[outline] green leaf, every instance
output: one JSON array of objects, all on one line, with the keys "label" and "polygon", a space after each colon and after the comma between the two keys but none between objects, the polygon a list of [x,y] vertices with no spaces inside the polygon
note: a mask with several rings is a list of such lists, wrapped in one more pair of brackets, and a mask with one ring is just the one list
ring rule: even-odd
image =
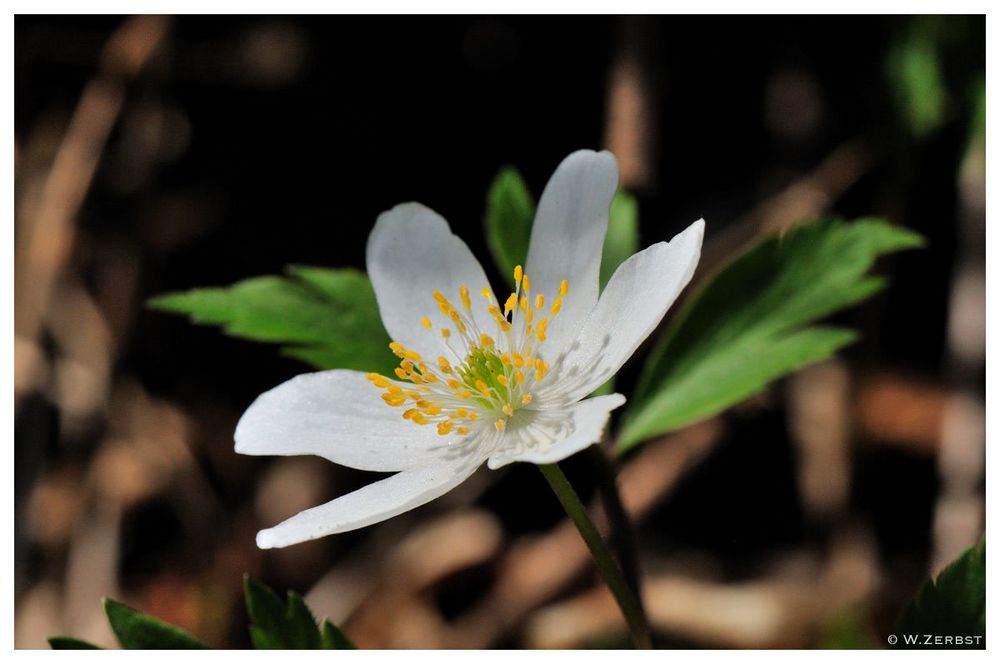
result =
[{"label": "green leaf", "polygon": [[103,603],[110,625],[123,649],[207,649],[206,645],[184,630],[137,611],[121,603],[105,597]]},{"label": "green leaf", "polygon": [[803,366],[828,357],[856,338],[852,331],[809,324],[867,298],[884,286],[884,281],[867,273],[879,255],[923,245],[920,235],[872,218],[851,223],[830,219],[799,226],[783,236],[771,236],[759,242],[715,275],[681,310],[651,354],[625,416],[619,440],[619,453],[643,440],[707,418],[763,389],[768,383]]},{"label": "green leaf", "polygon": [[[500,170],[489,189],[485,219],[486,238],[497,268],[513,285],[512,272],[516,266],[525,264],[536,207],[535,200],[520,174],[515,168],[508,166]],[[612,200],[609,212],[609,225],[603,248],[600,272],[600,283],[602,288],[619,265],[639,249],[639,238],[638,203],[633,195],[620,189]]]},{"label": "green leaf", "polygon": [[902,117],[911,133],[918,138],[926,136],[941,126],[946,119],[948,104],[948,92],[945,84],[939,45],[938,27],[932,17],[917,17],[905,35],[892,44],[887,53],[886,71],[898,112]]},{"label": "green leaf", "polygon": [[94,649],[101,649],[100,647],[85,641],[70,637],[56,636],[47,638],[49,645],[54,650]]},{"label": "green leaf", "polygon": [[536,204],[522,177],[515,168],[509,166],[501,169],[491,184],[487,197],[485,221],[486,239],[496,265],[502,274],[513,284],[513,271],[517,264],[523,265],[526,259],[532,224],[536,208]]},{"label": "green leaf", "polygon": [[354,644],[340,629],[327,620],[325,618],[320,627],[322,642],[322,649],[357,649]]},{"label": "green leaf", "polygon": [[639,228],[638,203],[634,195],[619,189],[612,201],[609,214],[609,222],[607,234],[605,238],[600,269],[600,286],[602,290],[618,266],[628,258],[639,250]]},{"label": "green leaf", "polygon": [[[986,574],[986,544],[984,539],[977,545],[965,551],[959,558],[944,569],[937,577],[926,582],[903,611],[896,626],[897,648],[958,647],[985,648]],[[908,643],[904,636],[916,634],[976,636],[982,636],[978,643],[942,644]]]},{"label": "green leaf", "polygon": [[251,620],[250,633],[255,649],[341,649],[354,648],[349,639],[328,621],[324,620],[322,628],[318,627],[313,614],[299,595],[290,591],[285,603],[271,589],[245,575],[244,586],[247,609]]},{"label": "green leaf", "polygon": [[251,278],[223,288],[201,288],[158,296],[149,301],[152,307],[164,311],[188,315],[194,323],[222,326],[226,334],[256,341],[281,344],[283,353],[321,369],[346,368],[371,371],[390,372],[393,367],[393,356],[386,348],[390,340],[382,325],[373,289],[367,277],[357,270],[292,266],[288,277],[266,276]]}]

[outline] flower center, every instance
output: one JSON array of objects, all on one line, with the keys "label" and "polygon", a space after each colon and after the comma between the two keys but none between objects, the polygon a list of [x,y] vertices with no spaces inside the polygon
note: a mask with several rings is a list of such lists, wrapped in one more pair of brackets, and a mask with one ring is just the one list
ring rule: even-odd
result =
[{"label": "flower center", "polygon": [[[385,390],[381,397],[391,407],[405,407],[401,417],[420,425],[436,424],[439,435],[467,435],[476,422],[491,422],[497,431],[503,431],[514,412],[532,402],[532,387],[544,379],[549,369],[541,351],[547,336],[548,325],[559,313],[568,290],[567,280],[561,282],[558,294],[547,307],[546,295],[532,295],[529,278],[518,265],[514,271],[515,289],[501,306],[493,300],[490,290],[484,287],[481,295],[494,324],[489,331],[481,330],[472,315],[472,301],[468,287],[463,284],[459,289],[459,308],[439,291],[432,292],[440,313],[434,316],[445,321],[438,331],[451,358],[441,355],[432,363],[396,341],[388,346],[401,359],[394,375],[408,385],[400,385],[377,373],[370,373],[366,376],[377,387]],[[436,326],[429,316],[423,316],[419,322],[428,330]]]}]

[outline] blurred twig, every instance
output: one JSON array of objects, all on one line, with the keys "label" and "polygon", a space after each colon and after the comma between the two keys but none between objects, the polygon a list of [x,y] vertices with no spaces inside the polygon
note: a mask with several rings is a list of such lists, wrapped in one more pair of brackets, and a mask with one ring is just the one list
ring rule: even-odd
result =
[{"label": "blurred twig", "polygon": [[[110,38],[101,55],[100,70],[84,89],[49,171],[37,187],[37,201],[20,201],[17,217],[18,235],[15,251],[17,269],[15,276],[15,332],[19,348],[32,349],[50,302],[54,287],[70,254],[75,234],[74,222],[89,188],[107,140],[122,110],[126,84],[140,72],[167,34],[169,18],[161,16],[140,16],[127,19]],[[22,372],[37,372],[37,363],[18,361],[15,367]],[[28,386],[34,382],[22,376],[17,381],[17,385]],[[37,355],[21,353],[20,361]]]}]

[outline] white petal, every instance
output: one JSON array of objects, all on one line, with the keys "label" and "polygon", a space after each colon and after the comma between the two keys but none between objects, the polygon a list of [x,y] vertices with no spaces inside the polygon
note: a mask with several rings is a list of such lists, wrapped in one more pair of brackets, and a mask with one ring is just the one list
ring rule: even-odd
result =
[{"label": "white petal", "polygon": [[423,427],[402,419],[400,409],[388,406],[381,398],[382,391],[369,382],[360,371],[332,370],[300,375],[260,395],[238,422],[235,434],[235,448],[238,453],[254,455],[317,455],[339,464],[364,470],[389,472],[434,462],[446,446],[431,427]]},{"label": "white petal", "polygon": [[316,507],[303,511],[272,528],[260,531],[257,536],[257,544],[261,549],[282,547],[367,526],[390,518],[420,506],[447,492],[468,478],[482,462],[482,455],[473,447],[469,447],[465,456],[422,467],[408,469]]},{"label": "white petal", "polygon": [[547,347],[557,352],[574,336],[598,299],[601,256],[608,223],[609,208],[618,184],[618,164],[611,153],[582,150],[571,154],[560,164],[550,179],[541,197],[532,230],[525,269],[530,278],[532,293],[543,293],[550,302],[558,296],[560,281],[568,280],[569,290],[558,316],[549,325]]},{"label": "white petal", "polygon": [[[440,215],[418,203],[404,203],[381,214],[369,237],[366,256],[367,270],[376,294],[383,324],[391,337],[408,348],[435,357],[443,346],[439,331],[441,326],[449,327],[455,333],[454,324],[440,312],[432,293],[438,290],[460,309],[459,288],[464,285],[470,289],[473,300],[472,312],[474,320],[484,332],[493,333],[495,324],[481,299],[480,293],[489,283],[481,266],[463,241],[451,232],[447,223]],[[431,331],[420,324],[423,316],[429,317],[436,325]]]},{"label": "white petal", "polygon": [[583,398],[615,374],[659,323],[668,309],[694,274],[700,255],[705,221],[698,220],[667,243],[658,243],[632,256],[619,266],[609,281],[597,305],[562,358],[555,359],[550,376],[536,392],[539,404],[552,405],[569,403]]},{"label": "white petal", "polygon": [[507,444],[488,458],[488,468],[495,469],[515,461],[543,464],[558,462],[599,441],[611,412],[625,402],[625,397],[617,393],[588,399],[576,403],[563,409],[551,411],[517,411],[507,432],[510,436]]}]

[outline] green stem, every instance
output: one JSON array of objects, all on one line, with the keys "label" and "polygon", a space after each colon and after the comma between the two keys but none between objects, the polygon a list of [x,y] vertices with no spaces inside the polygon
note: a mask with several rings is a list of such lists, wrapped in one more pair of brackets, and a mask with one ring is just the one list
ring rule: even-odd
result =
[{"label": "green stem", "polygon": [[651,632],[646,617],[636,596],[631,590],[620,569],[569,481],[557,464],[544,464],[538,466],[567,513],[574,523],[588,547],[595,562],[602,576],[609,587],[623,613],[636,647],[642,649],[652,648]]}]

